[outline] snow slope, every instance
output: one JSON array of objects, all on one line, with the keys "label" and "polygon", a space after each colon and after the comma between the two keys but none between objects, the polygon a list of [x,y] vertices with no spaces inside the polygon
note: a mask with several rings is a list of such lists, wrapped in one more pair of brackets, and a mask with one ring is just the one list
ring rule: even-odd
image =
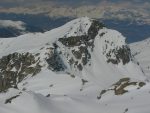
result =
[{"label": "snow slope", "polygon": [[139,63],[141,66],[143,70],[146,75],[150,80],[150,60],[149,55],[150,57],[150,50],[149,52],[150,48],[150,38],[147,39],[143,41],[138,42],[130,44],[131,49],[133,54],[135,57],[139,62]]},{"label": "snow slope", "polygon": [[125,42],[125,38],[117,31],[105,28],[103,25],[94,20],[90,19],[87,17],[81,17],[83,18],[76,19],[68,23],[63,26],[44,33],[28,34],[13,38],[5,39],[0,39],[0,74],[1,78],[0,91],[0,113],[105,113],[149,113],[150,109],[149,107],[150,103],[147,98],[150,98],[150,93],[149,82],[147,82],[147,78],[142,71],[140,65],[139,67],[131,54],[130,49]]}]

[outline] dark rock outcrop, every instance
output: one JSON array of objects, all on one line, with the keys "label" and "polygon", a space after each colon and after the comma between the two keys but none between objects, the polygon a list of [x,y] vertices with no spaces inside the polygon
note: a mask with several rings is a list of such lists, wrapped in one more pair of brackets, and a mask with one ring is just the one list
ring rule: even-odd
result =
[{"label": "dark rock outcrop", "polygon": [[58,46],[56,44],[52,45],[55,47],[53,48],[49,48],[51,49],[50,53],[46,53],[48,54],[48,58],[46,58],[46,60],[48,64],[48,68],[51,70],[56,72],[63,71],[67,68],[66,67],[60,55],[61,53],[60,54],[57,50]]},{"label": "dark rock outcrop", "polygon": [[[17,88],[17,84],[22,81],[25,77],[30,74],[30,75],[34,76],[35,75],[41,71],[41,66],[39,64],[40,61],[38,60],[36,60],[35,56],[30,53],[13,53],[6,56],[3,56],[0,60],[0,92],[7,91],[7,89],[13,87],[13,88]],[[34,67],[30,66],[34,64],[35,65]]]},{"label": "dark rock outcrop", "polygon": [[[106,55],[107,59],[108,64],[109,63],[112,62],[110,63],[116,64],[120,63],[122,60],[123,65],[127,64],[130,60],[131,62],[132,57],[131,56],[131,52],[129,47],[127,46],[122,46],[121,48],[117,48],[109,51]],[[115,59],[111,58],[111,54],[114,54],[115,55]]]},{"label": "dark rock outcrop", "polygon": [[[89,29],[88,30],[87,34],[81,36],[77,36],[67,37],[59,38],[59,40],[58,41],[62,43],[64,46],[72,49],[72,53],[75,58],[71,57],[68,61],[69,61],[70,65],[72,65],[78,69],[78,70],[82,71],[84,65],[85,65],[89,62],[91,58],[90,51],[92,52],[94,47],[94,42],[95,38],[97,35],[99,30],[103,28],[104,26],[103,24],[98,21],[94,20],[92,20],[91,19],[92,23]],[[75,50],[74,47],[78,47],[78,50]],[[78,62],[81,61],[81,63]]]}]

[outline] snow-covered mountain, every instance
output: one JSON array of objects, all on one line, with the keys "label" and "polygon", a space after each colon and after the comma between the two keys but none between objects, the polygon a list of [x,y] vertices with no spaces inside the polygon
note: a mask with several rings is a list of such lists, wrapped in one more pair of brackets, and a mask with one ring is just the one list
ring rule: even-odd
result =
[{"label": "snow-covered mountain", "polygon": [[73,113],[143,113],[147,113],[150,111],[148,98],[150,97],[149,87],[150,85],[146,76],[131,53],[129,46],[125,42],[125,37],[117,31],[106,28],[104,25],[96,20],[90,19],[87,17],[81,17],[83,18],[76,19],[60,27],[44,33],[26,34],[18,37],[5,39],[0,39],[0,109],[0,113]]}]

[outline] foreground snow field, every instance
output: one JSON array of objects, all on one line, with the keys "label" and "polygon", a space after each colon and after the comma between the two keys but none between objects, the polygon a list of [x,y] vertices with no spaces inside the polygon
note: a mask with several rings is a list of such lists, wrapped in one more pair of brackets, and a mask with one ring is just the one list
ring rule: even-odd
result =
[{"label": "foreground snow field", "polygon": [[89,19],[87,16],[82,18],[76,19],[68,23],[63,26],[44,33],[28,34],[17,37],[6,39],[0,39],[0,83],[0,113],[149,113],[150,111],[149,104],[150,106],[150,85],[148,76],[143,72],[141,67],[131,53],[129,47],[125,42],[125,38],[117,31],[108,29],[102,24],[95,20]]}]

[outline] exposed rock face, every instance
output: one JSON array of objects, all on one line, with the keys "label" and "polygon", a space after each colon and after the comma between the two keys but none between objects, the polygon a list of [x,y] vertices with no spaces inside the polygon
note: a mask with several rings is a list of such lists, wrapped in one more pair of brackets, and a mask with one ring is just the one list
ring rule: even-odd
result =
[{"label": "exposed rock face", "polygon": [[[116,31],[109,31],[109,32],[104,30],[100,33],[100,37],[102,38],[102,44],[101,42],[102,46],[101,45],[102,49],[103,52],[102,52],[105,57],[107,62],[109,63],[116,64],[122,63],[124,65],[128,63],[132,60],[132,57],[131,52],[129,46],[125,43],[125,39],[121,34]],[[114,34],[115,36],[113,36],[113,32]],[[112,34],[112,38],[111,36]],[[115,34],[116,32],[116,35]]]},{"label": "exposed rock face", "polygon": [[88,33],[84,35],[80,36],[75,36],[69,37],[59,38],[59,41],[64,45],[68,47],[81,46],[79,45],[83,44],[87,46],[93,46],[94,40],[96,36],[98,33],[98,31],[104,27],[105,27],[103,24],[98,21],[94,20],[92,20],[92,23],[89,29],[88,28]]},{"label": "exposed rock face", "polygon": [[[104,27],[105,26],[101,23],[95,20],[92,20],[92,23],[89,29],[88,30],[87,34],[81,36],[77,36],[67,37],[59,38],[59,40],[63,45],[69,49],[71,49],[72,53],[73,54],[69,56],[73,56],[72,55],[75,57],[68,58],[69,64],[76,68],[80,71],[82,71],[84,65],[85,65],[90,61],[91,57],[90,51],[91,52],[92,52],[94,47],[94,42],[95,38],[98,34],[98,31]],[[75,47],[78,48],[76,51]],[[63,53],[66,54],[68,53]]]},{"label": "exposed rock face", "polygon": [[81,36],[74,36],[66,38],[64,37],[65,38],[60,38],[59,41],[64,45],[68,47],[80,46],[82,44],[86,43],[87,37],[88,36],[85,35]]},{"label": "exposed rock face", "polygon": [[114,91],[114,94],[117,95],[122,95],[128,92],[128,89],[125,89],[130,86],[135,87],[136,91],[137,90],[144,86],[145,85],[147,84],[145,82],[141,82],[131,81],[130,78],[123,78],[119,80],[119,81],[112,85],[112,87],[108,89],[102,90],[100,94],[100,95],[96,98],[101,99],[102,96],[109,91]]},{"label": "exposed rock face", "polygon": [[98,31],[104,27],[105,27],[104,24],[103,24],[96,20],[94,20],[93,19],[92,24],[89,29],[88,32],[88,39],[91,40],[89,39],[94,39],[98,33]]},{"label": "exposed rock face", "polygon": [[[117,48],[109,51],[106,55],[107,59],[108,58],[107,62],[110,63],[110,62],[114,64],[117,64],[121,62],[122,60],[123,65],[127,64],[131,59],[131,52],[129,47],[127,46],[122,46],[122,48]],[[111,58],[111,55],[114,55],[115,58]]]},{"label": "exposed rock face", "polygon": [[14,96],[8,99],[6,99],[5,104],[11,103],[13,99],[14,99],[20,96],[21,95],[18,95]]},{"label": "exposed rock face", "polygon": [[[4,91],[8,91],[6,90],[11,87],[17,88],[17,84],[23,80],[26,76],[30,74],[30,75],[34,76],[35,75],[41,71],[41,66],[39,64],[40,61],[35,59],[35,56],[30,53],[12,53],[14,54],[10,54],[1,58],[0,61],[0,92]],[[33,68],[32,65],[35,65]]]},{"label": "exposed rock face", "polygon": [[65,64],[63,63],[63,59],[62,61],[60,54],[62,53],[58,53],[57,49],[57,45],[55,44],[54,43],[54,48],[50,48],[50,53],[48,53],[48,58],[46,60],[49,66],[48,67],[49,69],[56,72],[60,71],[64,71],[66,68]]}]

